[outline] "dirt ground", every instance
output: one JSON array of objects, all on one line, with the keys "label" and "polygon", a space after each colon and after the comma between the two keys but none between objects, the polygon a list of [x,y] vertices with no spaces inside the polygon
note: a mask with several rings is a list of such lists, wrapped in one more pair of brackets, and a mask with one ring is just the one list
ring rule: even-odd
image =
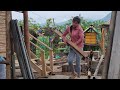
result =
[{"label": "dirt ground", "polygon": [[[47,75],[47,77],[46,78],[44,77],[40,77],[40,75],[33,69],[32,68],[35,78],[36,79],[69,79],[71,73],[69,72],[62,72],[62,66],[61,68],[62,64],[58,64],[60,65],[54,65],[54,70],[53,70],[55,75]],[[21,74],[21,73],[18,62],[16,62],[16,68],[15,73],[16,71],[15,75],[16,73],[16,79],[23,79],[22,75]],[[79,78],[75,78],[78,79],[88,79],[87,75],[85,73],[81,73],[81,77]],[[101,76],[98,76],[95,78],[100,79],[101,79]]]}]

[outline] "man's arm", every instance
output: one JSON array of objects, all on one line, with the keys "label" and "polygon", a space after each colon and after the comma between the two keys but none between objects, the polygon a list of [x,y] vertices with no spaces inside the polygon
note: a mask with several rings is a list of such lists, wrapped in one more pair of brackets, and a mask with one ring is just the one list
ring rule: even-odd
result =
[{"label": "man's arm", "polygon": [[77,44],[83,41],[84,39],[84,33],[82,28],[80,28],[80,30],[79,34],[80,38],[76,43]]},{"label": "man's arm", "polygon": [[63,34],[62,36],[63,40],[65,43],[66,45],[66,36],[69,32],[69,27],[67,27],[67,28]]}]

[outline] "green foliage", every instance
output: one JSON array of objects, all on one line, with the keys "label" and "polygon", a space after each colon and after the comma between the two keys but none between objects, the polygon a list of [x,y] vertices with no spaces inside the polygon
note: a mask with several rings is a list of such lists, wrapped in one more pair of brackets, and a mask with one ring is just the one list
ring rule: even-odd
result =
[{"label": "green foliage", "polygon": [[[72,23],[72,19],[68,20],[67,23],[66,23],[62,25],[58,25],[54,26],[54,23],[52,18],[50,18],[46,20],[46,25],[41,28],[46,28],[42,30],[44,31],[43,32],[45,33],[44,39],[43,37],[38,37],[39,40],[43,42],[49,46],[50,43],[49,40],[50,37],[55,38],[54,42],[53,43],[53,49],[54,53],[59,53],[57,49],[57,46],[56,46],[60,40],[54,32],[53,34],[52,28],[56,28],[55,27],[59,30],[63,32],[65,31],[67,25],[69,25],[69,27]],[[91,25],[94,25],[95,30],[99,33],[98,34],[97,40],[99,41],[101,38],[101,33],[99,25],[104,24],[104,22],[102,21],[96,20],[98,21],[89,21],[85,19],[82,17],[81,18],[81,23],[80,23],[84,31],[85,30]],[[29,29],[34,30],[38,30],[40,28],[40,24],[35,21],[31,18],[29,18]],[[37,43],[37,45],[45,51],[45,58],[48,58],[49,54],[49,50],[44,46]],[[39,58],[40,55],[40,50],[38,49],[35,51],[38,53],[36,53]],[[19,23],[18,24],[21,26],[23,26],[23,21],[21,20],[17,22]],[[65,47],[67,48],[65,51],[65,53],[68,53],[69,49],[69,47]],[[98,50],[98,47],[92,49],[97,50]],[[86,48],[88,48],[87,46]]]},{"label": "green foliage", "polygon": [[[40,28],[40,24],[39,23],[35,23],[37,22],[32,19],[34,18],[30,18],[28,19],[29,29],[36,30],[38,30]],[[24,25],[23,20],[19,20],[21,21],[18,21],[18,25],[23,27],[24,29]]]}]

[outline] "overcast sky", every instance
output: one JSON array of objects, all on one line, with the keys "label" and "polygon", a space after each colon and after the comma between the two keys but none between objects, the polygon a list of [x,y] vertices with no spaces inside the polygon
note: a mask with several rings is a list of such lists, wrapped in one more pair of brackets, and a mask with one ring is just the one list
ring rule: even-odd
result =
[{"label": "overcast sky", "polygon": [[[81,14],[81,16],[87,19],[90,19],[95,20],[100,19],[104,17],[109,13],[112,11],[29,11],[29,17],[33,18],[36,22],[41,23],[45,23],[46,19],[50,18],[54,18],[55,22],[57,23],[65,21],[69,19],[73,16],[79,16],[77,15]],[[23,15],[21,13],[15,12],[13,10],[12,14],[12,18],[14,19],[18,19],[19,20],[23,19]]]}]

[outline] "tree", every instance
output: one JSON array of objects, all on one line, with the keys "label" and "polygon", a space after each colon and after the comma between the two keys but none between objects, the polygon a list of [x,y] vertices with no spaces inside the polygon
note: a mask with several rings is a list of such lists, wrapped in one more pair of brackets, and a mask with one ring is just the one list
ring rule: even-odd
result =
[{"label": "tree", "polygon": [[[34,18],[30,18],[28,19],[29,29],[36,30],[38,30],[40,28],[40,24],[39,23],[35,23],[37,22],[32,19]],[[24,27],[23,22],[23,20],[19,20],[18,23],[18,25],[23,27],[24,29],[23,25]]]}]

